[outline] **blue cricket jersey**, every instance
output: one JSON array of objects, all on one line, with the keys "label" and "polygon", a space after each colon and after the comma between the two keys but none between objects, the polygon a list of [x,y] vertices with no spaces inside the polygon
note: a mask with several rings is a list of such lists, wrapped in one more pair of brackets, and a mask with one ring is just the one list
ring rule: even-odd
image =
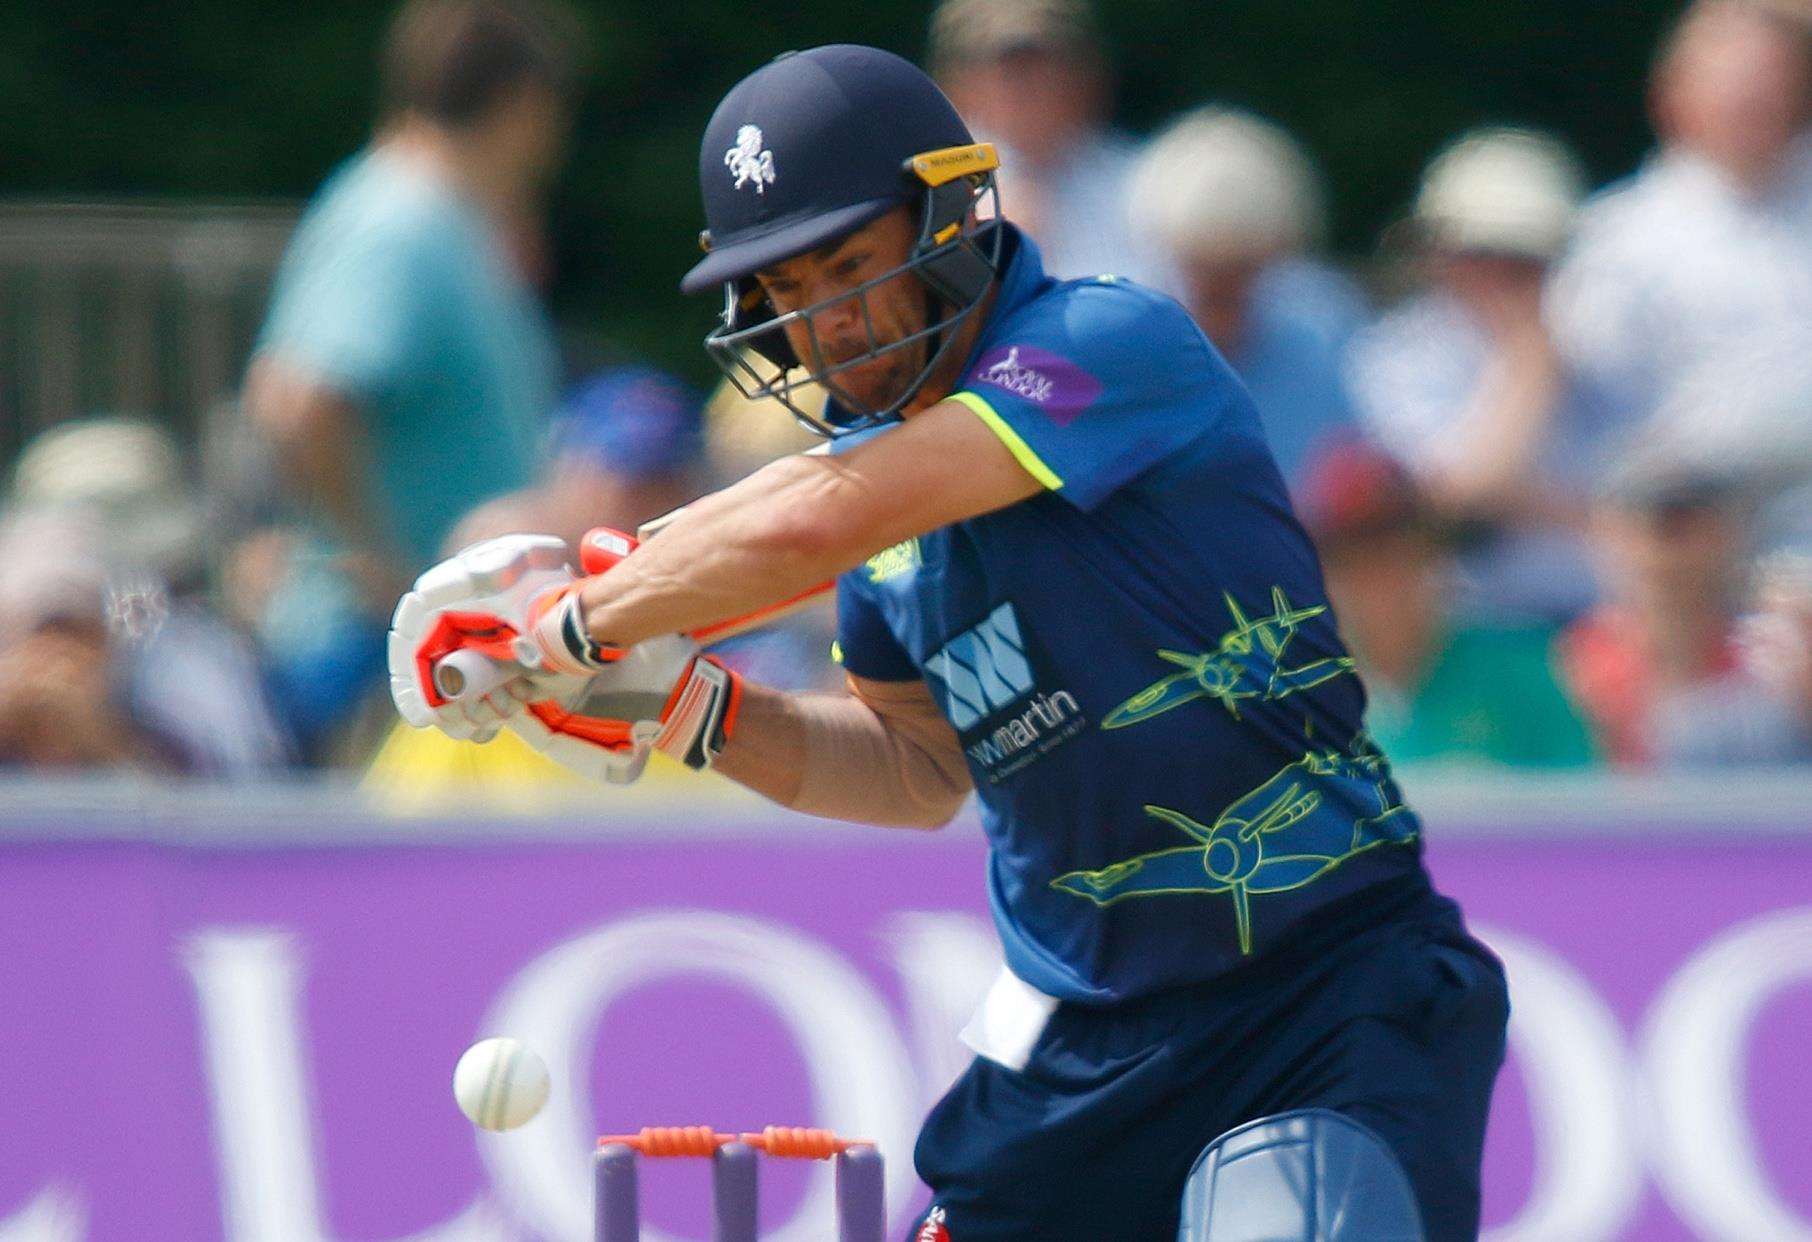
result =
[{"label": "blue cricket jersey", "polygon": [[1101,1004],[1209,979],[1266,952],[1333,899],[1421,873],[1419,825],[1362,725],[1364,694],[1334,627],[1314,550],[1291,510],[1249,396],[1184,310],[1169,297],[1112,276],[1057,282],[1044,273],[1035,244],[1010,228],[1001,287],[953,398],[971,408],[1048,490],[1011,507],[934,531],[883,552],[839,579],[839,647],[848,672],[876,680],[926,679],[961,740],[990,842],[990,901],[1010,969],[1038,989],[1062,999]]}]

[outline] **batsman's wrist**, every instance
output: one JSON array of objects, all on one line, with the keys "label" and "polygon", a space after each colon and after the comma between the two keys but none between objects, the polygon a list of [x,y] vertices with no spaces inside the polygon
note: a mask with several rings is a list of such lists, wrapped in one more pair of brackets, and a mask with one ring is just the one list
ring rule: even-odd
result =
[{"label": "batsman's wrist", "polygon": [[584,579],[569,584],[531,603],[529,632],[545,668],[557,672],[584,674],[600,671],[622,657],[622,649],[599,643],[590,636],[581,591]]},{"label": "batsman's wrist", "polygon": [[709,656],[697,656],[679,681],[661,717],[662,729],[653,747],[697,771],[713,766],[734,731],[743,686],[739,676]]}]

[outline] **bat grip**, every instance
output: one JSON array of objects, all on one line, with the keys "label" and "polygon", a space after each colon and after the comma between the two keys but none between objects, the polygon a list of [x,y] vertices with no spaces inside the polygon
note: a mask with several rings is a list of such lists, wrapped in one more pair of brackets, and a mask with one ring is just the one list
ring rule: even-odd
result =
[{"label": "bat grip", "polygon": [[478,651],[463,649],[449,653],[434,664],[432,671],[435,689],[448,701],[483,697],[509,679],[514,670],[511,665],[496,661]]}]

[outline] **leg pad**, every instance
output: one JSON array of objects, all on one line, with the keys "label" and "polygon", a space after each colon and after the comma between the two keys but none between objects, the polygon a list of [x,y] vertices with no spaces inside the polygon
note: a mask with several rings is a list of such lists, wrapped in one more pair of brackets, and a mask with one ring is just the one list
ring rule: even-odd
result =
[{"label": "leg pad", "polygon": [[1259,1118],[1217,1137],[1197,1158],[1185,1187],[1178,1242],[1424,1242],[1419,1213],[1408,1179],[1390,1149],[1370,1129],[1330,1109],[1305,1109]]}]

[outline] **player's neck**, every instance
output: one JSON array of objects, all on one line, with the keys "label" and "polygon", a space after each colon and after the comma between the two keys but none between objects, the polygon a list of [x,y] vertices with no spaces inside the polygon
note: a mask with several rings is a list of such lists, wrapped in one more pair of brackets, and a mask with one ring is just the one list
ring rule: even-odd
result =
[{"label": "player's neck", "polygon": [[461,195],[474,201],[486,214],[499,219],[508,217],[524,199],[524,187],[478,143],[446,128],[407,116],[380,133],[376,144],[383,150],[447,184]]}]

